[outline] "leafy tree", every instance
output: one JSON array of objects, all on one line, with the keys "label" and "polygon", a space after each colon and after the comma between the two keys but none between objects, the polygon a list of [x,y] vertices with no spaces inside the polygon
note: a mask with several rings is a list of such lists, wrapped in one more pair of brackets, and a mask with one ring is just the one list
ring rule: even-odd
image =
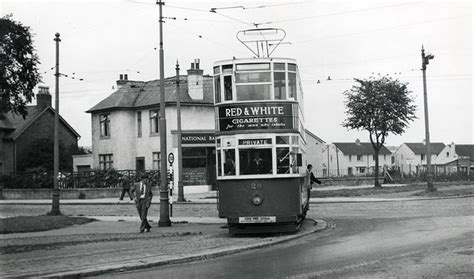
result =
[{"label": "leafy tree", "polygon": [[40,63],[34,47],[31,33],[29,27],[24,26],[20,23],[11,19],[12,15],[8,15],[0,18],[0,110],[0,114],[10,112],[21,115],[25,118],[27,114],[26,105],[31,102],[34,96],[33,89],[41,80],[38,65]]},{"label": "leafy tree", "polygon": [[[32,143],[29,148],[26,152],[26,157],[29,160],[23,160],[19,163],[18,168],[19,171],[23,171],[41,167],[45,169],[50,172],[53,172],[54,162],[54,143],[52,139],[45,138],[43,139],[39,139]],[[83,149],[79,148],[75,145],[66,146],[61,142],[59,142],[59,171],[64,172],[72,172],[73,168],[73,162],[72,155],[85,154]]]},{"label": "leafy tree", "polygon": [[416,118],[415,112],[416,106],[410,92],[407,88],[407,83],[403,83],[388,77],[383,77],[379,79],[354,79],[358,83],[350,89],[344,92],[347,119],[341,124],[349,129],[365,130],[369,132],[370,138],[376,158],[375,163],[375,187],[380,188],[381,186],[378,179],[379,175],[379,154],[380,148],[384,145],[386,137],[391,133],[398,135],[403,134],[410,121]]}]

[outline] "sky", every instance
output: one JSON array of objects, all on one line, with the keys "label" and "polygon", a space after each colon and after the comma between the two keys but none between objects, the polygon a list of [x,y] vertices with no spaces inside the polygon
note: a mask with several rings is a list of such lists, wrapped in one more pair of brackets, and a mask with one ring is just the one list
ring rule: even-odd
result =
[{"label": "sky", "polygon": [[[398,146],[405,142],[423,142],[425,131],[421,61],[421,47],[434,56],[427,67],[427,82],[430,142],[474,144],[473,114],[473,1],[424,1],[409,0],[391,1],[374,0],[342,1],[285,1],[281,0],[241,1],[216,0],[212,1],[167,0],[163,8],[163,40],[165,77],[175,76],[175,65],[178,60],[183,75],[195,58],[199,58],[205,74],[211,74],[213,63],[220,60],[252,57],[252,53],[235,38],[238,31],[255,28],[281,28],[287,33],[283,42],[271,56],[297,59],[305,98],[305,114],[306,128],[328,143],[337,142],[369,141],[369,132],[348,130],[341,125],[346,117],[343,92],[354,86],[354,78],[366,78],[388,75],[408,84],[417,105],[417,118],[401,136],[389,135],[386,139],[387,146]],[[128,74],[129,80],[159,80],[159,9],[154,0],[91,0],[87,1],[3,0],[0,4],[0,16],[13,13],[13,19],[31,28],[35,46],[41,62],[42,84],[50,87],[54,102],[55,82],[54,78],[55,52],[54,33],[59,32],[61,36],[59,69],[62,74],[59,84],[60,113],[81,136],[79,146],[91,146],[91,117],[86,111],[111,94],[120,74]]]}]

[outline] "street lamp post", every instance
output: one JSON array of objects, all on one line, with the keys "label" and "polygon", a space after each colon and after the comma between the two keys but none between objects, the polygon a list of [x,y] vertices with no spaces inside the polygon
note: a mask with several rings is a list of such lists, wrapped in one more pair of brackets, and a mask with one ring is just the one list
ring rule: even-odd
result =
[{"label": "street lamp post", "polygon": [[56,32],[54,40],[56,43],[56,53],[55,76],[55,103],[54,126],[54,156],[53,161],[54,165],[53,172],[53,183],[52,204],[51,215],[60,215],[60,205],[59,201],[60,197],[58,181],[59,167],[59,131],[58,133],[59,125],[59,74],[59,42],[61,41],[59,33]]},{"label": "street lamp post", "polygon": [[423,84],[424,102],[425,128],[426,153],[426,160],[427,164],[426,173],[427,187],[427,191],[431,192],[436,191],[436,188],[434,187],[432,179],[433,175],[431,165],[431,157],[430,136],[429,129],[428,106],[427,94],[426,79],[426,65],[428,65],[430,60],[434,58],[434,55],[430,54],[426,56],[423,45],[421,51],[422,61]]},{"label": "street lamp post", "polygon": [[169,195],[167,179],[167,163],[166,156],[167,152],[166,133],[165,101],[164,74],[164,63],[163,40],[163,26],[162,6],[165,4],[160,0],[156,3],[159,5],[159,25],[160,35],[159,37],[160,41],[159,43],[160,47],[159,51],[160,73],[160,107],[159,122],[160,144],[161,161],[160,174],[160,218],[157,226],[163,227],[167,227],[171,225],[169,210]]}]

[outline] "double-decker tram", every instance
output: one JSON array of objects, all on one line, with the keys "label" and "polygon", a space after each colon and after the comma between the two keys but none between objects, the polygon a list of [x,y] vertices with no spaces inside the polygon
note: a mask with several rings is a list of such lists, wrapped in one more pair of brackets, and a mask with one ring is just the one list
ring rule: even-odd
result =
[{"label": "double-decker tram", "polygon": [[219,218],[227,218],[229,233],[280,232],[291,232],[297,230],[308,209],[308,184],[305,166],[305,135],[303,111],[303,94],[296,61],[288,58],[258,57],[245,59],[234,59],[214,62],[214,83],[216,126],[216,144]]}]

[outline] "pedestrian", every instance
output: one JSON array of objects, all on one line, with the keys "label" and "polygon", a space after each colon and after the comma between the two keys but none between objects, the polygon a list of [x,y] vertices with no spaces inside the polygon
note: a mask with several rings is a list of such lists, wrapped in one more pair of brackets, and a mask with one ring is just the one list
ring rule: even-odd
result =
[{"label": "pedestrian", "polygon": [[133,197],[131,193],[130,192],[130,181],[126,178],[121,178],[121,182],[122,188],[121,194],[119,200],[123,200],[125,193],[127,193],[131,201],[132,199],[133,201]]},{"label": "pedestrian", "polygon": [[312,164],[308,164],[307,167],[307,174],[309,177],[309,181],[310,187],[308,188],[312,189],[312,184],[317,183],[317,184],[321,184],[321,181],[316,178],[313,173],[312,170],[313,167]]},{"label": "pedestrian", "polygon": [[315,177],[312,171],[313,166],[311,165],[313,164],[308,164],[307,166],[306,175],[308,182],[307,195],[308,195],[306,208],[304,209],[309,210],[309,205],[310,195],[312,187],[312,184],[317,183],[317,184],[321,184],[321,181]]},{"label": "pedestrian", "polygon": [[134,199],[141,222],[139,232],[142,233],[146,230],[148,232],[150,231],[151,227],[147,219],[148,210],[151,204],[153,194],[151,190],[151,185],[147,179],[143,179],[136,182],[131,189],[131,193],[134,195]]}]

